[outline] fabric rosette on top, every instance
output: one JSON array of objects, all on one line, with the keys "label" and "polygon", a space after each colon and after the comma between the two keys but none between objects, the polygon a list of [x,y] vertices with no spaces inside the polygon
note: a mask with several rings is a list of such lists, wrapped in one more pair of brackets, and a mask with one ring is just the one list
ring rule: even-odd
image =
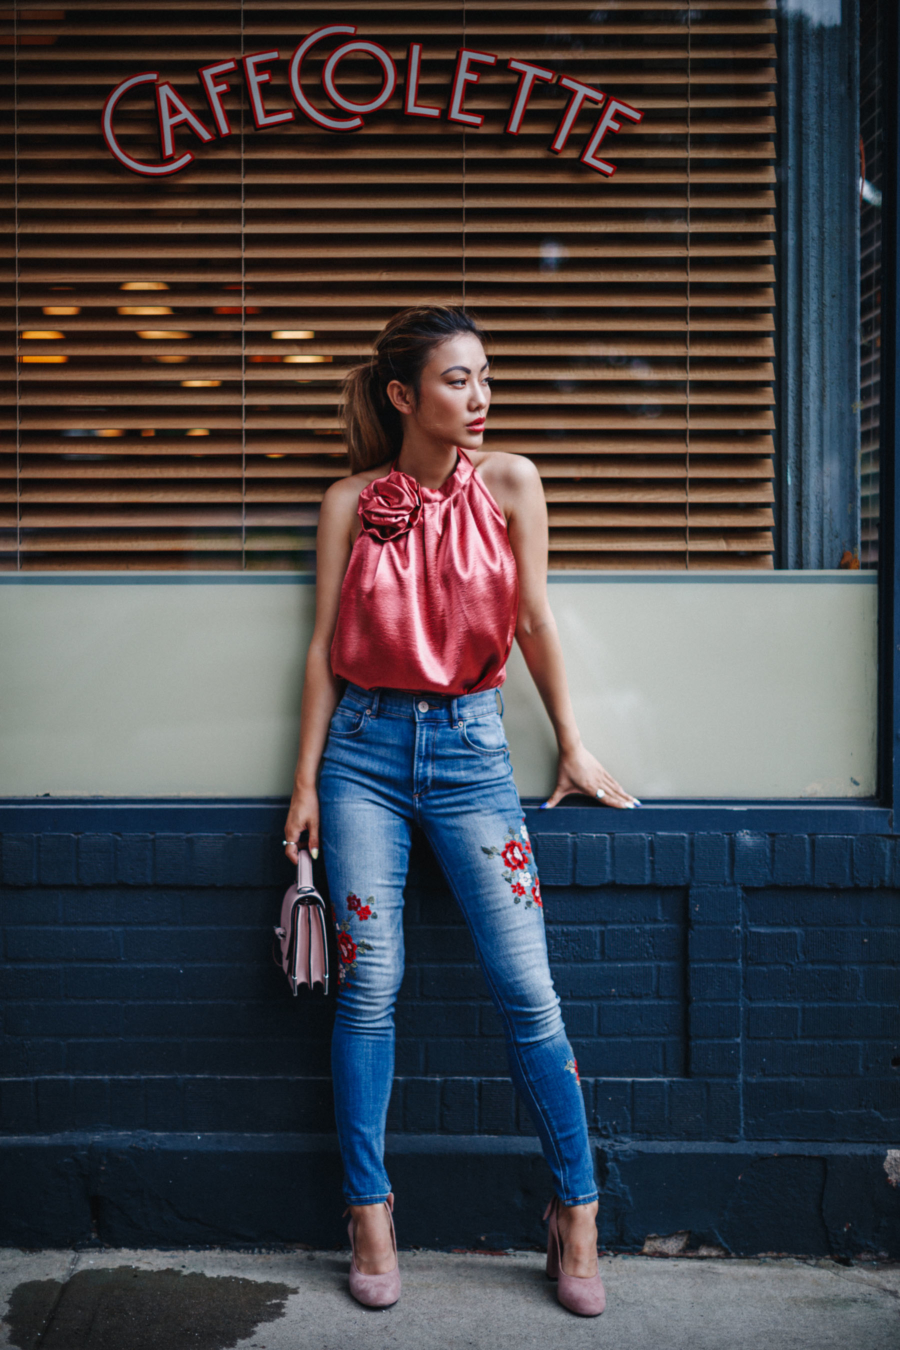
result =
[{"label": "fabric rosette on top", "polygon": [[422,502],[416,481],[407,474],[394,470],[386,477],[374,480],[360,494],[358,508],[362,529],[369,535],[383,542],[394,540],[409,532],[417,523],[422,511]]}]

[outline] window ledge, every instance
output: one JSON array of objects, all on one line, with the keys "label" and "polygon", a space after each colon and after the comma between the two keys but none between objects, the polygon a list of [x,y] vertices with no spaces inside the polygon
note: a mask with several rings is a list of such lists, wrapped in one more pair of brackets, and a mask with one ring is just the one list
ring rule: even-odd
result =
[{"label": "window ledge", "polygon": [[[584,800],[541,811],[539,799],[524,798],[529,828],[535,833],[578,834],[635,833],[753,833],[853,835],[893,833],[892,811],[869,799],[740,801],[724,800],[645,801],[637,810],[617,810]],[[0,799],[0,833],[90,832],[135,833],[276,833],[282,829],[288,798],[228,799],[148,799],[99,797],[69,798],[44,797]]]}]

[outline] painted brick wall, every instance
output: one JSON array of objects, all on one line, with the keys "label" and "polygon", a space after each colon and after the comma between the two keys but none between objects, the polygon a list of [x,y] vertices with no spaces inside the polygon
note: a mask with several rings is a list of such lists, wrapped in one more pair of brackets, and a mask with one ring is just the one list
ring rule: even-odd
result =
[{"label": "painted brick wall", "polygon": [[[533,823],[554,973],[581,1072],[592,1129],[606,1139],[882,1141],[900,1140],[899,880],[896,844],[886,837],[696,833],[568,834],[544,832],[540,815]],[[269,933],[287,873],[276,840],[266,834],[83,833],[7,834],[2,840],[0,1131],[18,1136],[76,1130],[327,1132],[332,1128],[328,1066],[330,1003],[316,997],[293,1000],[269,953]],[[398,1014],[397,1081],[389,1128],[408,1135],[531,1135],[509,1084],[499,1023],[474,960],[469,935],[426,849],[418,847],[408,889],[408,966]]]}]

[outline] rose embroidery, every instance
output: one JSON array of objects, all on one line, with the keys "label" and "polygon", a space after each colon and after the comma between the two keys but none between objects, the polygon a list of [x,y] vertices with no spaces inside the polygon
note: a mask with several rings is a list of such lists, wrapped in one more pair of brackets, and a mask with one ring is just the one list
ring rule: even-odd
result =
[{"label": "rose embroidery", "polygon": [[482,850],[488,857],[500,857],[504,865],[503,878],[509,885],[516,905],[524,901],[524,908],[543,908],[540,889],[527,829],[523,822],[519,830],[508,830],[503,848],[482,845]]},{"label": "rose embroidery", "polygon": [[359,920],[366,920],[370,918],[377,918],[377,915],[372,908],[375,902],[373,896],[369,896],[365,903],[353,893],[350,893],[347,898],[347,907],[349,911],[354,912]]},{"label": "rose embroidery", "polygon": [[502,851],[501,855],[507,867],[514,870],[526,867],[526,857],[522,847],[518,841],[514,839],[508,842]]},{"label": "rose embroidery", "polygon": [[374,480],[360,494],[358,508],[362,529],[372,537],[382,542],[392,541],[403,536],[415,526],[421,514],[422,504],[416,481],[408,475],[394,470],[386,477]]},{"label": "rose embroidery", "polygon": [[337,939],[341,961],[346,964],[351,964],[355,959],[357,952],[357,945],[346,932],[339,932]]},{"label": "rose embroidery", "polygon": [[374,897],[370,895],[364,903],[355,893],[349,893],[346,903],[350,915],[342,924],[336,924],[338,952],[339,956],[338,979],[339,985],[350,984],[350,975],[355,972],[358,954],[373,951],[373,945],[358,937],[354,940],[350,934],[350,918],[355,915],[356,919],[363,921],[370,919],[377,919],[377,914],[373,911]]}]

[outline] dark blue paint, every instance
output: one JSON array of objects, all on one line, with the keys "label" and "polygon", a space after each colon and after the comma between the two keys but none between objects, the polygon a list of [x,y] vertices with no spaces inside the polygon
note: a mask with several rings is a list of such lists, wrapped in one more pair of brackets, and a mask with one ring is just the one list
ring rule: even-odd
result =
[{"label": "dark blue paint", "polygon": [[[889,1251],[900,1255],[900,1206],[880,1164],[900,1133],[898,847],[892,836],[848,831],[842,814],[838,833],[654,829],[642,812],[643,830],[600,832],[614,813],[565,808],[530,816],[543,879],[552,963],[582,1079],[604,1193],[604,1241],[623,1247],[639,1245],[646,1233],[688,1228],[734,1250]],[[196,1241],[193,1215],[203,1215],[207,1242],[320,1241],[338,1201],[328,1060],[332,1005],[318,996],[293,1000],[269,955],[269,929],[290,870],[280,851],[281,803],[115,807],[105,803],[5,808],[19,828],[0,839],[2,898],[0,1089],[0,1184],[14,1197],[23,1169],[43,1207],[4,1205],[0,1241],[69,1242],[90,1235],[90,1195],[105,1196],[103,1239],[139,1243]],[[479,1219],[462,1199],[446,1204],[429,1233],[410,1215],[405,1239],[471,1246],[488,1229],[495,1243],[531,1241],[547,1178],[528,1123],[506,1077],[501,1028],[473,959],[470,939],[431,857],[419,842],[407,893],[408,965],[398,1018],[398,1075],[389,1115],[397,1187],[409,1195],[448,1180],[455,1195],[480,1194]],[[289,1217],[270,1181],[272,1158],[298,1148],[321,1152],[322,1186]],[[238,1154],[242,1160],[231,1214],[218,1207],[216,1189]],[[179,1139],[193,1138],[191,1168],[172,1165]],[[796,1194],[796,1205],[780,1217],[772,1198],[779,1186]],[[823,1200],[834,1174],[839,1198],[840,1224]],[[831,1148],[858,1145],[845,1175]],[[791,1140],[796,1162],[768,1167]],[[511,1212],[509,1187],[528,1201]],[[650,1200],[664,1163],[665,1191]]]},{"label": "dark blue paint", "polygon": [[[683,869],[678,860],[684,845],[674,837],[691,834],[732,835],[742,832],[776,835],[857,834],[892,835],[892,811],[874,801],[823,800],[807,801],[646,801],[641,808],[620,811],[581,799],[541,812],[537,800],[523,798],[530,831],[560,834],[608,836],[626,833],[673,835],[669,856],[676,873]],[[289,803],[286,798],[230,799],[70,799],[46,797],[0,800],[0,834],[112,832],[190,834],[223,833],[280,835]]]},{"label": "dark blue paint", "polygon": [[900,478],[895,467],[900,438],[900,400],[898,396],[898,363],[900,356],[900,185],[900,17],[896,4],[886,4],[882,10],[885,34],[884,75],[884,185],[882,219],[882,297],[880,450],[879,623],[879,760],[880,798],[888,806],[895,806],[900,785],[900,671],[897,648],[900,643],[900,550],[896,536],[900,523]]},{"label": "dark blue paint", "polygon": [[858,466],[854,449],[859,443],[859,347],[857,318],[859,302],[858,18],[856,0],[844,0],[836,23],[820,23],[779,4],[778,316],[777,567],[787,569],[836,569],[844,550],[858,552],[860,523]]}]

